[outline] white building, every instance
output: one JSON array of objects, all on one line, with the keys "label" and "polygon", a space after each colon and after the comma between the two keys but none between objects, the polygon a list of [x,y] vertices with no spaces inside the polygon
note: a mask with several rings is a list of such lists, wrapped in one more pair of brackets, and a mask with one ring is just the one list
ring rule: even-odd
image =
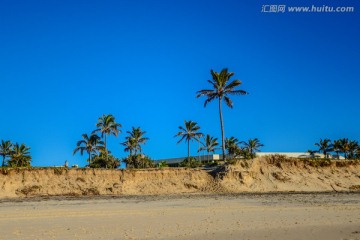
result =
[{"label": "white building", "polygon": [[[306,152],[257,152],[256,155],[258,157],[269,155],[276,155],[276,154],[280,155],[284,155],[290,158],[310,158],[311,156]],[[219,160],[223,159],[222,158],[222,154],[214,154],[210,155],[191,156],[202,162],[211,162]],[[155,164],[159,162],[164,161],[169,165],[173,165],[181,163],[186,157],[181,157],[179,158],[174,158],[164,159],[154,160]],[[324,158],[324,156],[325,155],[316,153],[315,156],[317,158]],[[330,159],[337,159],[336,155],[327,154]],[[344,159],[344,157],[340,156],[340,159]]]}]

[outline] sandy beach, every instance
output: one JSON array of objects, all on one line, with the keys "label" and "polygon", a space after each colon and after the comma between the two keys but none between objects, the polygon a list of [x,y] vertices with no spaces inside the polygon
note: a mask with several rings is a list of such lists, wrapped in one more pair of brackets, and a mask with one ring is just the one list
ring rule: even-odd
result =
[{"label": "sandy beach", "polygon": [[126,196],[62,197],[15,199],[4,199],[0,201],[0,220],[1,232],[0,239],[324,239],[351,240],[360,239],[360,193],[268,193],[266,194],[224,194],[201,195],[193,194],[153,196]]}]

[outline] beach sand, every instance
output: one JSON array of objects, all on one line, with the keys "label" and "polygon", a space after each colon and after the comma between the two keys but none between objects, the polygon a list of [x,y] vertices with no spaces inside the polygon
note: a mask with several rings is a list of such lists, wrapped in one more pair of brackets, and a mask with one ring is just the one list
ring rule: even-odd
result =
[{"label": "beach sand", "polygon": [[104,196],[76,198],[64,197],[17,199],[4,199],[0,201],[0,223],[1,229],[0,239],[313,239],[360,240],[360,193],[280,193],[268,194],[234,194],[198,195],[194,194],[151,196]]}]

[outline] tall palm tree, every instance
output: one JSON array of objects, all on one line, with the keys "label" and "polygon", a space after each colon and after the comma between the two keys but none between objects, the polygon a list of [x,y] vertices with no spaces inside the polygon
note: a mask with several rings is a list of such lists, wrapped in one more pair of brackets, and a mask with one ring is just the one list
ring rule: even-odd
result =
[{"label": "tall palm tree", "polygon": [[29,167],[32,158],[29,151],[30,149],[30,147],[28,147],[24,144],[19,145],[18,143],[17,143],[13,145],[12,152],[10,156],[10,160],[8,162],[10,167]]},{"label": "tall palm tree", "polygon": [[213,137],[208,134],[207,134],[204,140],[204,143],[201,142],[202,146],[200,147],[198,151],[207,151],[207,161],[209,161],[209,156],[210,152],[214,153],[216,151],[217,147],[219,144],[216,138]]},{"label": "tall palm tree", "polygon": [[3,140],[1,141],[0,150],[0,154],[3,158],[2,165],[3,168],[5,165],[5,159],[11,155],[12,149],[12,144],[9,140],[5,141]]},{"label": "tall palm tree", "polygon": [[249,151],[252,159],[256,156],[256,152],[260,151],[260,147],[262,147],[264,146],[260,141],[258,138],[253,138],[255,139],[250,139],[246,142],[241,142]]},{"label": "tall palm tree", "polygon": [[98,151],[104,151],[104,142],[102,141],[101,140],[99,136],[93,133],[89,136],[87,134],[83,134],[82,137],[83,139],[77,142],[76,147],[73,152],[73,156],[74,155],[79,151],[82,156],[84,151],[86,151],[87,152],[89,156],[88,160],[89,164],[92,162],[92,153],[96,155]]},{"label": "tall palm tree", "polygon": [[249,93],[243,90],[236,90],[234,89],[242,83],[240,80],[235,80],[229,83],[230,79],[234,74],[233,72],[228,72],[228,68],[223,68],[220,73],[216,72],[212,70],[210,72],[212,76],[212,80],[208,80],[208,83],[210,83],[213,89],[206,89],[198,91],[196,97],[198,98],[201,96],[206,96],[207,98],[204,103],[205,108],[207,104],[215,99],[218,99],[218,105],[220,118],[220,122],[222,137],[222,144],[223,160],[225,160],[225,138],[223,118],[222,111],[222,101],[223,99],[228,107],[233,108],[233,103],[229,96],[230,95],[244,95]]},{"label": "tall palm tree", "polygon": [[238,143],[239,145],[239,141],[238,139],[234,137],[229,137],[231,138],[226,138],[225,141],[225,148],[227,149],[228,153],[228,155],[232,158],[234,157],[236,153],[239,149]]},{"label": "tall palm tree", "polygon": [[127,140],[124,145],[123,143],[124,146],[133,145],[133,149],[135,153],[136,156],[137,152],[137,151],[142,152],[142,148],[141,145],[147,143],[145,142],[149,140],[149,138],[143,136],[146,134],[146,131],[142,131],[140,127],[134,128],[136,127],[132,127],[132,131],[128,131],[126,132],[130,135],[126,137]]},{"label": "tall palm tree", "polygon": [[342,144],[340,138],[339,140],[334,140],[333,145],[333,151],[336,152],[337,158],[338,160],[340,157],[339,153],[340,153],[342,148]]},{"label": "tall palm tree", "polygon": [[314,145],[319,147],[319,150],[318,151],[323,153],[324,157],[327,158],[328,158],[327,154],[332,151],[332,147],[331,140],[329,139],[323,139],[325,140],[320,139],[319,143],[314,143],[316,144]]},{"label": "tall palm tree", "polygon": [[98,121],[96,125],[98,128],[93,131],[93,133],[101,132],[101,137],[104,138],[104,148],[107,155],[108,150],[107,149],[107,135],[111,135],[112,133],[116,138],[120,132],[121,134],[121,130],[118,128],[122,127],[122,125],[118,123],[115,122],[115,118],[113,115],[109,114],[107,115],[103,114],[102,117],[98,118]]},{"label": "tall palm tree", "polygon": [[188,160],[190,157],[190,141],[194,139],[197,141],[199,141],[200,137],[201,137],[204,135],[200,132],[198,132],[200,128],[200,126],[198,126],[196,122],[190,121],[192,120],[188,121],[184,120],[185,127],[181,126],[179,126],[180,131],[173,137],[181,137],[179,141],[176,143],[180,143],[182,140],[186,139],[185,140],[188,144]]}]

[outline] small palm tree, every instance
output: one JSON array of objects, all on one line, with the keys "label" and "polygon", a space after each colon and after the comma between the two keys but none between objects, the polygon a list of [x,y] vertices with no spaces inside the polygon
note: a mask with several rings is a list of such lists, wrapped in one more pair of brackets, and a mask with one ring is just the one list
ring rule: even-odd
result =
[{"label": "small palm tree", "polygon": [[179,141],[176,143],[180,143],[182,140],[186,139],[185,140],[188,144],[188,160],[190,157],[190,140],[191,142],[194,138],[197,141],[199,141],[200,137],[201,137],[204,135],[200,132],[198,132],[200,128],[200,126],[198,126],[196,122],[190,121],[184,121],[185,127],[181,126],[179,126],[180,131],[173,137],[181,137]]},{"label": "small palm tree", "polygon": [[239,145],[239,141],[238,139],[234,137],[229,137],[231,138],[226,138],[225,141],[225,147],[228,152],[228,154],[231,158],[235,158],[234,157],[237,152],[239,152],[239,148],[238,143]]},{"label": "small palm tree", "polygon": [[209,161],[209,156],[210,152],[214,153],[218,148],[217,147],[219,144],[216,138],[213,137],[208,134],[207,134],[204,140],[204,143],[201,142],[202,146],[200,147],[198,151],[207,151],[207,161]]},{"label": "small palm tree", "polygon": [[115,118],[113,115],[109,114],[107,115],[103,114],[102,117],[98,118],[98,121],[96,125],[97,129],[92,132],[95,133],[100,132],[101,134],[101,136],[104,140],[104,148],[106,153],[108,152],[107,147],[107,135],[111,135],[112,133],[116,138],[120,132],[121,134],[121,130],[118,128],[122,127],[121,124],[115,122]]},{"label": "small palm tree", "polygon": [[230,95],[244,95],[249,93],[243,90],[234,90],[237,86],[241,85],[241,80],[235,80],[229,83],[230,79],[234,74],[233,72],[228,72],[228,68],[223,68],[220,73],[214,72],[212,69],[210,72],[212,76],[212,80],[208,80],[208,83],[210,83],[213,89],[206,89],[198,91],[196,96],[197,98],[201,96],[206,96],[207,98],[204,103],[205,108],[207,104],[215,99],[218,99],[218,103],[220,119],[220,123],[222,136],[222,144],[223,160],[225,160],[225,138],[223,118],[222,111],[222,101],[224,100],[228,107],[233,108],[233,103],[229,96]]},{"label": "small palm tree", "polygon": [[2,165],[3,168],[5,166],[5,162],[6,158],[10,156],[12,152],[12,144],[9,140],[5,141],[3,140],[1,141],[0,150],[0,154],[3,158]]},{"label": "small palm tree", "polygon": [[356,151],[356,157],[355,155],[356,159],[360,159],[360,146],[359,146]]},{"label": "small palm tree", "polygon": [[332,147],[331,140],[329,139],[323,139],[325,140],[320,139],[319,143],[314,143],[316,144],[314,145],[319,147],[319,150],[318,151],[323,153],[324,157],[327,158],[328,158],[327,154],[332,151]]},{"label": "small palm tree", "polygon": [[30,147],[28,147],[24,144],[19,145],[18,143],[17,143],[13,145],[12,151],[10,156],[10,160],[8,162],[10,167],[30,167],[30,163],[32,158],[29,151],[30,149]]},{"label": "small palm tree", "polygon": [[343,138],[339,140],[341,144],[341,147],[340,148],[342,153],[344,154],[344,158],[347,159],[348,157],[349,149],[350,151],[349,144],[349,140],[347,138]]},{"label": "small palm tree", "polygon": [[135,149],[137,147],[136,144],[135,140],[131,138],[129,138],[124,142],[120,144],[126,147],[124,149],[125,152],[129,152],[129,156],[131,157],[132,156]]},{"label": "small palm tree", "polygon": [[246,148],[248,149],[252,159],[256,156],[256,152],[260,151],[260,148],[264,146],[260,141],[258,138],[253,138],[255,139],[250,139],[246,142],[241,142],[245,147]]},{"label": "small palm tree", "polygon": [[357,141],[351,140],[349,143],[349,153],[348,155],[349,159],[354,159],[356,155],[357,150],[359,147],[359,145]]},{"label": "small palm tree", "polygon": [[133,149],[136,155],[139,150],[140,154],[142,151],[142,147],[140,146],[144,144],[150,139],[146,137],[143,136],[146,134],[146,131],[142,131],[140,127],[134,128],[136,127],[132,127],[132,132],[128,131],[126,132],[130,135],[126,137],[127,141],[125,143],[127,142],[132,144],[133,145],[134,145]]},{"label": "small palm tree", "polygon": [[333,145],[333,151],[336,152],[337,158],[338,160],[340,157],[339,152],[340,154],[342,147],[342,145],[341,140],[334,140]]},{"label": "small palm tree", "polygon": [[82,137],[83,139],[77,142],[76,147],[73,152],[73,156],[74,155],[79,151],[80,151],[80,154],[83,155],[84,151],[88,153],[89,156],[88,161],[89,165],[92,161],[92,154],[97,154],[98,151],[104,151],[104,142],[102,141],[101,140],[99,136],[93,133],[89,136],[87,134],[83,134]]},{"label": "small palm tree", "polygon": [[310,158],[314,159],[315,157],[315,155],[317,151],[312,150],[308,150],[307,153],[309,153]]}]

